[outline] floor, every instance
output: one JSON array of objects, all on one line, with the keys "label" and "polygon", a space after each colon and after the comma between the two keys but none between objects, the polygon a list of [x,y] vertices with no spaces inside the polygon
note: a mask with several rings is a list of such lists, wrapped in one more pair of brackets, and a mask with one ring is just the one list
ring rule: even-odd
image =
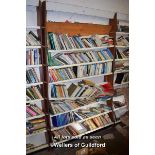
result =
[{"label": "floor", "polygon": [[[98,140],[89,140],[91,139],[85,140],[75,140],[67,142],[70,143],[74,144],[79,142],[79,143],[83,142],[88,143],[92,142],[91,143],[98,141],[97,142],[101,143],[105,142],[106,144],[106,149],[103,148],[104,150],[100,151],[100,154],[99,151],[101,149],[97,150],[97,148],[95,149],[99,152],[94,153],[93,152],[93,155],[100,155],[98,154],[107,155],[128,155],[129,153],[129,143],[128,136],[126,137],[122,136],[122,134],[116,130],[117,129],[113,126],[114,127],[109,127],[106,129],[102,130],[102,129],[94,133],[88,135],[95,136],[103,136],[107,134],[112,133],[114,135],[114,139],[112,139],[104,140],[103,138]],[[90,153],[86,154],[81,153],[77,153],[76,154],[77,150],[81,150],[81,148],[52,148],[51,150],[47,149],[42,150],[31,154],[32,155],[89,155]],[[104,152],[105,149],[105,152],[106,153],[102,153]],[[127,130],[128,132],[128,129]]]}]

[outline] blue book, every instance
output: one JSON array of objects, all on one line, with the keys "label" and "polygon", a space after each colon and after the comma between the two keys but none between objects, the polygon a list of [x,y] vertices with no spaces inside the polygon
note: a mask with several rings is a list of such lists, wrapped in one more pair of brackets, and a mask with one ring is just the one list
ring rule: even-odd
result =
[{"label": "blue book", "polygon": [[83,46],[78,38],[79,37],[74,36],[73,37],[81,48],[84,48],[84,46]]},{"label": "blue book", "polygon": [[63,79],[64,80],[66,80],[66,76],[64,75],[63,71],[59,69],[58,71]]},{"label": "blue book", "polygon": [[88,38],[87,40],[88,40],[90,44],[93,44],[91,45],[95,47],[95,46],[92,38]]},{"label": "blue book", "polygon": [[105,62],[103,65],[102,75],[103,74],[107,73],[107,64]]},{"label": "blue book", "polygon": [[113,59],[113,56],[110,50],[111,49],[106,48],[108,49],[106,50],[111,59]]},{"label": "blue book", "polygon": [[28,72],[30,76],[32,83],[35,83],[36,81],[36,80],[31,69],[29,70],[28,71]]},{"label": "blue book", "polygon": [[48,36],[49,34],[49,39],[51,47],[51,49],[55,50],[55,46],[53,37],[53,33],[49,33]]},{"label": "blue book", "polygon": [[93,53],[97,59],[98,61],[102,61],[101,60],[96,51],[93,51]]},{"label": "blue book", "polygon": [[39,64],[38,59],[38,50],[36,49],[32,50],[34,51],[34,63],[35,65]]},{"label": "blue book", "polygon": [[69,120],[67,117],[68,117],[68,113],[66,114],[67,113],[63,114],[52,117],[52,120],[53,126],[58,127],[63,126],[69,123],[68,119]]},{"label": "blue book", "polygon": [[105,72],[105,64],[102,64],[102,69],[101,74],[104,74]]},{"label": "blue book", "polygon": [[105,60],[109,60],[108,59],[104,54],[105,49],[101,50],[100,52],[105,59]]},{"label": "blue book", "polygon": [[92,75],[96,75],[97,65],[98,64],[94,64],[93,66],[94,70],[94,74]]},{"label": "blue book", "polygon": [[57,97],[56,90],[56,89],[55,85],[51,85],[51,97]]}]

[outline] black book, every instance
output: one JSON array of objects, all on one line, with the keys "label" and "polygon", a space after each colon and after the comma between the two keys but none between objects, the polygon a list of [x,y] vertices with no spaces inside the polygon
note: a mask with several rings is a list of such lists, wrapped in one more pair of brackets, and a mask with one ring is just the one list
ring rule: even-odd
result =
[{"label": "black book", "polygon": [[72,69],[76,77],[77,77],[77,66],[73,66],[73,69]]},{"label": "black book", "polygon": [[38,42],[39,40],[39,38],[31,31],[28,33],[31,34]]},{"label": "black book", "polygon": [[116,78],[115,83],[120,84],[121,84],[122,81],[124,76],[124,73],[118,73]]}]

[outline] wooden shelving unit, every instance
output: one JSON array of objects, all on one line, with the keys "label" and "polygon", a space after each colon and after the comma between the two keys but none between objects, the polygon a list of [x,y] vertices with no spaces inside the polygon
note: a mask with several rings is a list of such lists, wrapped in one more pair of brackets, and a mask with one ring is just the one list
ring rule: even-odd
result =
[{"label": "wooden shelving unit", "polygon": [[[85,35],[100,34],[110,34],[112,26],[110,25],[106,25],[90,24],[86,24],[76,23],[78,24],[73,23],[53,22],[47,22],[45,19],[45,26],[46,24],[45,32],[45,36],[46,36],[48,32],[59,33],[65,34],[66,33],[72,36],[73,35],[80,34],[81,36]],[[100,77],[104,77],[105,78],[105,82],[107,81],[113,84],[113,79],[114,73],[112,72],[109,73],[100,75],[89,76],[80,78],[66,80],[49,83],[48,79],[47,78],[46,84],[48,87],[52,84],[57,84],[64,83],[73,82],[85,79]],[[114,55],[115,49],[114,45],[110,45],[112,46],[96,47],[90,48],[86,48],[67,50],[48,50],[47,48],[47,51],[53,53],[57,53],[84,52],[93,50],[96,51],[107,48],[109,48],[113,55]],[[80,134],[81,136],[104,128],[110,126],[114,124],[114,119],[113,110],[109,110],[109,111],[84,119],[75,122],[79,122],[79,123],[98,116],[105,115],[103,114],[108,113],[110,117],[113,122],[103,127],[100,127],[91,131],[87,131],[86,133],[82,134]],[[46,68],[47,70],[47,77],[48,75],[48,70],[49,68],[56,69],[69,67],[76,66],[91,64],[99,63],[112,62],[113,62],[113,58],[112,60],[110,60],[99,62],[92,62],[77,64],[68,65],[58,66],[50,66]],[[77,97],[69,98],[71,97],[63,98],[50,98],[47,96],[48,101],[53,101],[58,100],[69,99],[73,100],[79,98]],[[50,129],[51,131],[56,130],[63,128],[72,124],[73,123],[69,123],[69,124],[59,127],[55,127]],[[112,108],[112,98],[111,98],[107,100],[109,106],[110,105]],[[80,107],[72,110],[70,111],[75,111],[84,107]],[[56,115],[51,115],[51,117],[58,115],[59,114],[54,114]],[[43,46],[47,47],[47,43]],[[51,140],[51,146],[52,144],[52,138]],[[64,142],[68,141],[69,140],[65,140]],[[67,113],[67,110],[66,112],[63,113]],[[43,18],[46,19],[46,17]],[[80,96],[79,99],[81,98]],[[88,106],[87,104],[86,107]]]},{"label": "wooden shelving unit", "polygon": [[42,18],[41,14],[42,8],[42,2],[38,0],[34,1],[37,12],[37,25],[35,26],[30,26],[26,27],[26,31],[35,31],[37,34],[40,40],[41,45],[39,46],[26,46],[26,49],[38,49],[39,51],[40,58],[41,62],[40,64],[32,65],[26,65],[26,69],[37,68],[38,68],[43,72],[40,72],[40,81],[36,83],[30,83],[26,84],[26,88],[33,86],[40,86],[41,90],[41,94],[43,98],[42,99],[38,99],[26,101],[26,104],[41,104],[42,108],[41,108],[44,114],[38,115],[32,117],[28,117],[27,116],[26,121],[36,120],[35,119],[41,118],[45,118],[46,125],[45,129],[38,130],[30,134],[26,135],[26,139],[29,138],[36,136],[40,136],[38,135],[43,134],[45,135],[46,143],[47,144],[40,144],[42,145],[32,147],[26,150],[26,152],[27,154],[32,153],[39,150],[49,147],[50,141],[49,142],[48,129],[48,123],[49,121],[47,120],[48,116],[48,111],[46,107],[47,104],[46,99],[44,81],[45,83],[44,66],[44,48],[46,48],[42,46],[43,44],[43,39],[42,32],[44,28],[42,24]]},{"label": "wooden shelving unit", "polygon": [[[118,85],[114,85],[113,80],[114,82],[114,74],[116,74],[114,66],[116,61],[125,61],[129,59],[115,59],[116,52],[116,48],[128,48],[128,46],[116,46],[116,35],[128,35],[128,33],[117,32],[117,15],[115,14],[114,18],[109,20],[109,25],[104,25],[83,23],[76,23],[54,22],[48,22],[46,18],[46,1],[41,1],[37,9],[38,15],[38,26],[31,26],[26,29],[37,29],[38,35],[41,40],[41,46],[26,46],[27,49],[39,48],[41,55],[42,63],[37,65],[27,65],[26,68],[37,67],[42,68],[42,81],[38,83],[27,84],[26,87],[38,85],[42,86],[42,91],[43,99],[39,99],[25,102],[28,103],[33,103],[42,102],[42,106],[45,114],[41,116],[39,115],[31,118],[27,118],[27,121],[33,119],[39,118],[43,116],[46,118],[46,122],[47,126],[45,130],[29,135],[26,137],[38,135],[42,133],[46,134],[47,144],[43,145],[27,150],[27,153],[31,153],[47,147],[53,145],[52,136],[51,131],[56,130],[63,128],[72,124],[72,123],[59,127],[51,127],[51,118],[55,116],[69,112],[78,110],[82,108],[88,107],[95,104],[100,103],[100,101],[96,102],[67,111],[60,113],[52,115],[49,112],[51,102],[56,101],[68,99],[67,100],[85,99],[87,97],[77,97],[57,98],[53,98],[49,97],[49,89],[50,85],[55,84],[59,84],[79,81],[79,80],[95,78],[99,77],[103,77],[105,82],[110,82],[114,87],[120,87],[128,83]],[[47,47],[47,36],[48,32],[59,33],[73,35],[79,35],[83,36],[97,34],[109,34],[113,39],[114,45],[108,46],[88,48],[75,49],[67,50],[49,50]],[[53,53],[71,53],[92,51],[97,51],[108,48],[109,48],[114,58],[110,60],[83,63],[67,65],[57,66],[48,66],[48,62],[47,57],[48,52]],[[95,64],[105,63],[108,62],[112,62],[112,72],[104,74],[98,75],[89,76],[80,78],[71,79],[49,83],[49,77],[48,70],[52,68],[52,69],[56,69],[86,65]],[[97,128],[79,135],[77,136],[82,136],[113,125],[117,123],[115,116],[115,111],[120,109],[113,109],[113,97],[105,99],[105,100],[111,108],[112,110],[107,111],[76,122],[82,122],[95,117],[103,115],[108,113],[112,121],[112,123]],[[57,142],[60,143],[67,142],[68,140]],[[129,71],[124,71],[127,72]]]},{"label": "wooden shelving unit", "polygon": [[[129,33],[127,32],[118,32],[119,19],[118,21],[117,16],[117,12],[112,20],[111,18],[110,21],[110,25],[112,25],[113,32],[112,35],[115,41],[114,43],[115,47],[114,58],[116,55],[116,50],[119,49],[127,49],[130,47],[128,46],[118,46],[116,40],[117,36],[129,36]],[[115,84],[113,80],[113,85],[114,89],[118,89],[122,88],[129,87],[129,82],[124,82],[120,84]],[[113,109],[115,120],[115,124],[117,124],[121,122],[120,120],[117,120],[115,113],[115,112],[125,108],[129,108],[127,107],[129,106],[125,105],[124,106],[117,108],[114,109],[114,106]],[[114,63],[113,65],[115,66],[115,63],[119,61],[119,62],[124,61],[129,61],[129,58],[126,58],[122,59],[114,59],[113,63]],[[118,73],[129,73],[129,70],[117,70],[115,71],[114,69],[114,75]],[[113,68],[115,69],[115,67]]]}]

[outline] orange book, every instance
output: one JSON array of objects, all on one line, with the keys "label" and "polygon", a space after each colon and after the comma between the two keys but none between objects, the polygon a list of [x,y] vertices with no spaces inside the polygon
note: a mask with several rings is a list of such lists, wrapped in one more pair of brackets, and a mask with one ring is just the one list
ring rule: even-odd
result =
[{"label": "orange book", "polygon": [[51,76],[54,81],[54,82],[58,81],[58,80],[55,74],[51,68],[49,71],[49,72]]},{"label": "orange book", "polygon": [[100,124],[97,117],[96,117],[92,119],[96,126],[97,125],[99,127],[102,125]]}]

